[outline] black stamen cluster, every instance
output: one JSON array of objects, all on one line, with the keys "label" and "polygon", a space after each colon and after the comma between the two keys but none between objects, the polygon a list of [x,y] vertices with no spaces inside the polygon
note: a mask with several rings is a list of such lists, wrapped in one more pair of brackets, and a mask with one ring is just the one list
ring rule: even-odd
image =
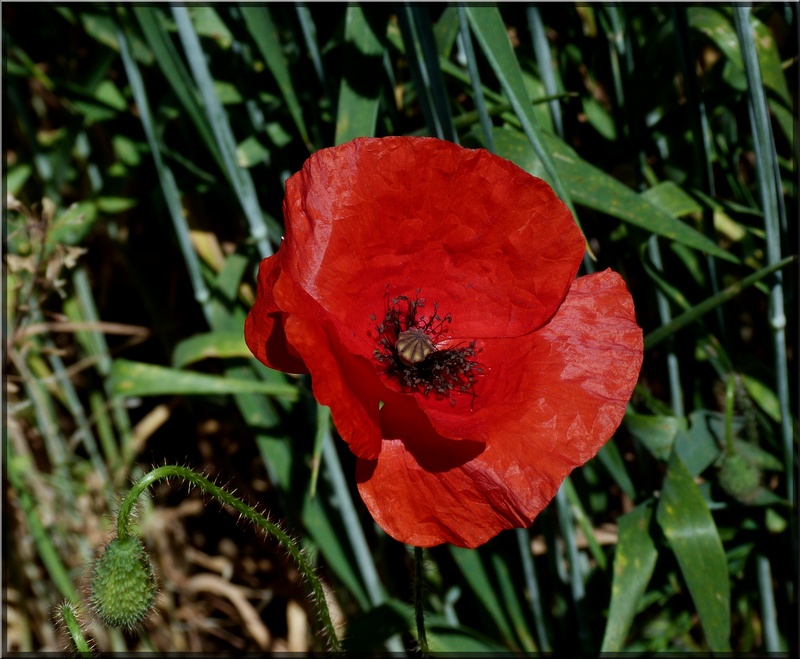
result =
[{"label": "black stamen cluster", "polygon": [[[417,296],[413,300],[403,294],[387,301],[387,311],[382,321],[376,325],[379,348],[374,351],[374,358],[385,366],[385,373],[397,379],[404,388],[410,391],[416,390],[426,395],[432,392],[438,397],[450,397],[451,406],[456,404],[454,393],[470,393],[475,396],[474,388],[476,377],[483,371],[474,359],[478,351],[474,340],[465,346],[457,346],[444,349],[436,349],[437,340],[452,320],[452,315],[439,316],[437,303],[433,303],[433,314],[427,318],[418,311],[424,307],[425,299]],[[422,362],[409,365],[403,363],[398,354],[396,346],[400,333],[411,329],[422,330],[433,341],[434,349]],[[377,320],[373,314],[372,321]]]}]

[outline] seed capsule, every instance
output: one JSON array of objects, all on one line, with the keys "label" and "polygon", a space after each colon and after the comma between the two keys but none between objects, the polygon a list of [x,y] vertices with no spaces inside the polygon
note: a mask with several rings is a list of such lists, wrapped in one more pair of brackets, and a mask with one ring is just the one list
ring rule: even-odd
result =
[{"label": "seed capsule", "polygon": [[407,366],[411,366],[419,363],[425,360],[434,350],[434,346],[431,340],[424,331],[417,329],[411,329],[399,333],[395,347],[400,361]]}]

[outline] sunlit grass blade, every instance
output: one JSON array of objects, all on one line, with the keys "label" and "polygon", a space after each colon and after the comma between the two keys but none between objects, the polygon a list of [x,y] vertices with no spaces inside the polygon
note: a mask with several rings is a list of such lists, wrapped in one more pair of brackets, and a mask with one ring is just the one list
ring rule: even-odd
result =
[{"label": "sunlit grass blade", "polygon": [[649,532],[649,528],[653,510],[652,503],[647,502],[638,506],[618,520],[619,536],[614,561],[614,572],[608,617],[600,652],[622,652],[625,646],[625,641],[639,604],[645,592],[654,570],[658,552]]},{"label": "sunlit grass blade", "polygon": [[260,393],[296,400],[298,395],[297,388],[289,384],[266,382],[255,379],[235,379],[227,376],[218,376],[169,368],[152,364],[116,359],[113,364],[111,376],[111,390],[118,396],[152,396],[173,394],[190,395],[206,395],[240,393]]},{"label": "sunlit grass blade", "polygon": [[[339,510],[369,598],[374,607],[385,602],[387,598],[386,592],[381,582],[368,544],[356,512],[333,440],[329,429],[323,442],[323,460],[339,506]],[[396,636],[387,640],[386,647],[390,652],[402,652],[402,644],[400,638]]]},{"label": "sunlit grass blade", "polygon": [[414,85],[418,102],[428,130],[429,135],[441,138],[443,134],[441,126],[438,121],[438,116],[434,109],[430,94],[429,83],[427,79],[427,71],[424,65],[424,59],[418,48],[419,39],[417,35],[415,23],[413,19],[411,7],[407,4],[403,4],[398,13],[398,22],[402,36],[405,52],[408,58],[409,67]]},{"label": "sunlit grass blade", "polygon": [[270,256],[273,252],[268,239],[267,228],[263,218],[252,178],[248,169],[240,166],[237,160],[236,143],[228,117],[219,99],[197,34],[192,24],[187,7],[172,6],[172,11],[189,64],[200,93],[205,111],[221,154],[224,166],[248,222],[251,236],[257,246],[262,257]]},{"label": "sunlit grass blade", "polygon": [[[674,415],[680,417],[684,416],[683,394],[682,390],[677,356],[674,351],[672,345],[669,345],[666,357],[670,392],[670,401]],[[672,315],[668,300],[662,291],[657,289],[655,293],[659,316],[662,326],[667,325],[672,321]],[[657,236],[653,235],[648,241],[648,253],[656,269],[663,270],[659,245]]]},{"label": "sunlit grass blade", "polygon": [[568,575],[571,597],[577,620],[577,628],[576,633],[580,646],[584,649],[588,649],[589,637],[589,631],[587,623],[585,595],[586,597],[583,569],[578,550],[572,516],[563,482],[555,497],[555,507],[558,521],[558,525],[565,547],[569,570]]},{"label": "sunlit grass blade", "polygon": [[259,50],[264,58],[278,85],[294,122],[301,136],[309,151],[313,150],[303,116],[302,110],[293,86],[291,76],[285,56],[284,56],[277,29],[267,6],[243,5],[240,10],[249,31]]},{"label": "sunlit grass blade", "polygon": [[730,612],[730,587],[727,562],[718,531],[704,498],[675,450],[671,456],[658,507],[656,511],[656,517],[675,554],[698,612],[709,647],[715,652],[729,652],[731,627]]}]

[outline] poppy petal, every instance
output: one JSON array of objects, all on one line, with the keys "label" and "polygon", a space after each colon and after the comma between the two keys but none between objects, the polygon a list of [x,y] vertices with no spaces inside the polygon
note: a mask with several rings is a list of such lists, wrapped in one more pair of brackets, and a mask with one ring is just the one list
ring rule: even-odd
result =
[{"label": "poppy petal", "polygon": [[[359,490],[371,513],[381,527],[398,540],[418,546],[431,546],[445,542],[466,547],[478,546],[504,529],[528,525],[553,497],[569,471],[593,457],[618,427],[638,376],[643,354],[642,331],[636,324],[632,301],[621,277],[609,270],[575,280],[559,310],[545,326],[528,336],[498,341],[485,349],[515,357],[507,362],[506,373],[518,379],[517,395],[506,405],[497,406],[497,413],[489,427],[490,436],[469,459],[470,449],[477,442],[455,442],[446,450],[419,437],[387,438],[376,461],[358,459],[356,472]],[[468,458],[458,465],[455,457]]]},{"label": "poppy petal", "polygon": [[568,210],[546,183],[505,160],[482,150],[469,150],[445,141],[428,138],[393,137],[376,139],[364,138],[313,154],[301,170],[287,181],[285,203],[287,256],[283,270],[329,312],[349,350],[369,357],[376,346],[362,329],[372,316],[383,317],[387,295],[421,295],[431,305],[436,301],[442,314],[452,313],[451,337],[466,340],[523,335],[542,325],[555,311],[577,272],[584,250],[584,241]]},{"label": "poppy petal", "polygon": [[245,321],[245,340],[248,347],[256,358],[270,368],[289,373],[308,373],[305,363],[288,341],[285,332],[286,315],[275,303],[273,289],[280,274],[280,251],[276,255],[264,259],[259,266],[256,301]]}]

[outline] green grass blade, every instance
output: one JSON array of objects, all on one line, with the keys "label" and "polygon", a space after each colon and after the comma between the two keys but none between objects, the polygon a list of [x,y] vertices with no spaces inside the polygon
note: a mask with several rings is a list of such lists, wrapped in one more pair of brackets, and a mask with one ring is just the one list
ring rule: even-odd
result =
[{"label": "green grass blade", "polygon": [[527,589],[527,593],[533,616],[541,652],[548,652],[552,650],[549,639],[548,626],[545,621],[540,590],[533,560],[528,529],[516,528],[515,533],[523,567],[523,575]]},{"label": "green grass blade", "polygon": [[424,73],[427,95],[431,98],[437,129],[437,134],[441,139],[457,142],[457,136],[454,129],[448,101],[448,97],[441,70],[438,65],[439,55],[427,6],[418,4],[407,5],[415,27],[415,31],[421,50],[422,56],[420,67]]},{"label": "green grass blade", "polygon": [[177,344],[173,353],[172,362],[173,367],[180,369],[188,365],[207,358],[223,358],[238,357],[247,358],[251,357],[251,353],[248,349],[241,331],[218,331],[193,336],[183,340]]},{"label": "green grass blade", "polygon": [[541,139],[541,134],[525,89],[521,69],[510,43],[506,29],[499,11],[496,7],[468,5],[466,10],[473,30],[506,95],[522,125],[525,134],[548,174],[551,185],[558,196],[569,207],[577,221],[577,216],[570,193],[564,184],[553,159]]},{"label": "green grass blade", "polygon": [[368,21],[363,8],[355,3],[347,7],[345,22],[345,41],[348,47],[345,57],[344,72],[340,86],[334,143],[339,145],[358,137],[375,135],[380,98],[380,81],[383,75],[382,60],[384,49],[384,34],[375,33],[372,22]]},{"label": "green grass blade", "polygon": [[653,510],[651,501],[638,506],[618,519],[619,537],[614,560],[614,573],[607,622],[600,652],[621,652],[638,607],[652,576],[658,554],[657,549],[650,535],[649,528]]},{"label": "green grass blade", "polygon": [[672,452],[656,515],[657,520],[675,554],[700,618],[709,647],[715,652],[729,652],[731,627],[730,610],[730,586],[726,556],[717,529],[706,502],[691,475],[678,456],[677,451]]},{"label": "green grass blade", "polygon": [[508,566],[503,556],[492,552],[490,556],[493,570],[497,580],[504,605],[517,637],[524,652],[536,652],[537,648],[528,628],[517,594],[514,582],[511,577]]},{"label": "green grass blade", "polygon": [[123,63],[153,158],[165,201],[175,228],[181,250],[190,278],[194,292],[195,298],[202,307],[208,321],[210,313],[208,303],[210,295],[201,272],[199,260],[191,244],[188,225],[183,213],[180,193],[171,170],[163,161],[152,118],[147,95],[142,78],[137,65],[130,53],[127,36],[123,29],[118,28],[118,37]]},{"label": "green grass blade", "polygon": [[765,267],[746,277],[740,281],[724,289],[718,294],[710,297],[672,320],[667,325],[663,325],[646,336],[644,340],[644,347],[646,351],[657,345],[679,330],[695,321],[718,306],[734,298],[744,290],[771,274],[796,261],[798,257],[792,256],[781,260],[773,265]]},{"label": "green grass blade", "polygon": [[201,138],[221,170],[225,171],[222,156],[214,138],[213,133],[204,112],[192,80],[184,62],[177,51],[165,25],[166,21],[160,7],[146,6],[132,6],[131,9],[141,28],[144,36],[154,55],[156,62],[169,83],[170,87],[183,106]]},{"label": "green grass blade", "polygon": [[480,123],[485,148],[495,154],[495,148],[491,120],[487,108],[480,77],[467,16],[463,6],[457,6],[461,40],[467,63],[467,67],[473,91],[476,110]]},{"label": "green grass blade", "polygon": [[502,607],[482,561],[478,550],[460,548],[450,545],[449,549],[464,578],[471,588],[478,599],[491,617],[505,641],[512,646],[516,645],[510,624]]},{"label": "green grass blade", "polygon": [[248,30],[265,60],[279,87],[294,122],[308,150],[313,151],[304,120],[302,110],[295,91],[287,62],[283,52],[279,37],[278,32],[269,10],[266,6],[250,5],[242,5],[240,10]]},{"label": "green grass blade", "polygon": [[[555,161],[561,177],[566,183],[574,200],[588,207],[606,213],[638,227],[731,262],[738,262],[737,258],[686,224],[650,203],[645,196],[638,194],[600,169],[588,163],[557,137],[541,132],[542,141]],[[533,175],[544,178],[548,176],[536,154],[518,130],[508,127],[494,129],[495,142],[498,154],[512,161]]]},{"label": "green grass blade", "polygon": [[[780,183],[775,176],[777,158],[770,123],[769,112],[750,19],[750,8],[736,6],[734,10],[734,19],[741,46],[743,63],[748,83],[748,96],[755,151],[757,173],[766,233],[767,260],[770,265],[776,265],[781,257],[780,214],[783,194]],[[795,491],[794,472],[794,435],[792,426],[787,353],[785,332],[786,322],[782,276],[779,272],[770,288],[770,324],[772,331],[778,396],[781,409],[781,430],[786,468],[786,499],[794,500]]]},{"label": "green grass blade", "polygon": [[237,147],[228,117],[217,94],[198,36],[192,24],[187,8],[175,5],[171,8],[191,70],[198,87],[205,111],[221,154],[226,173],[247,219],[251,236],[257,245],[262,258],[272,254],[272,249],[269,243],[267,230],[249,170],[239,166],[237,158]]},{"label": "green grass blade", "polygon": [[[556,61],[551,57],[550,45],[547,39],[545,29],[539,9],[536,5],[530,5],[527,10],[527,19],[531,33],[532,41],[542,83],[548,96],[555,96],[564,89],[557,77]],[[552,99],[549,104],[551,114],[556,135],[563,137],[563,128],[561,108],[559,99]]]}]

